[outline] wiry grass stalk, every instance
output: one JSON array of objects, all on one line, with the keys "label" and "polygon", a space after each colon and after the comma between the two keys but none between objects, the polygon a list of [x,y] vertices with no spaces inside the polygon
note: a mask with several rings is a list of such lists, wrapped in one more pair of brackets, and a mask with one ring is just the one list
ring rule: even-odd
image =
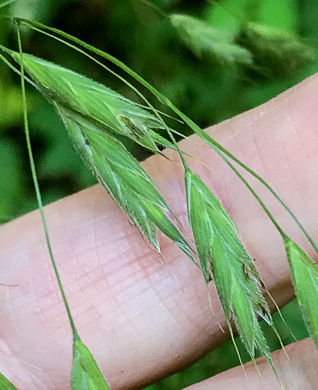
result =
[{"label": "wiry grass stalk", "polygon": [[286,235],[280,227],[259,196],[253,191],[251,186],[247,184],[246,180],[239,173],[235,168],[229,161],[225,156],[227,156],[244,169],[255,178],[264,185],[289,214],[304,234],[314,249],[318,254],[318,245],[309,234],[293,212],[285,203],[268,183],[258,174],[237,158],[215,140],[206,133],[202,134],[201,132],[202,137],[220,156],[226,163],[237,175],[243,182],[254,196],[276,228],[284,239]]},{"label": "wiry grass stalk", "polygon": [[71,328],[73,337],[73,362],[71,384],[72,390],[85,389],[94,389],[109,390],[109,388],[88,348],[82,342],[77,331],[65,293],[64,289],[58,269],[55,260],[50,240],[47,223],[45,218],[43,204],[38,181],[32,150],[27,112],[27,104],[25,86],[23,56],[22,43],[18,23],[16,23],[21,69],[21,86],[23,106],[24,123],[26,140],[33,182],[35,190],[45,235],[46,243],[54,272],[67,314]]},{"label": "wiry grass stalk", "polygon": [[61,293],[64,305],[66,309],[72,331],[74,338],[77,338],[78,336],[72,316],[70,310],[65,294],[64,290],[57,267],[55,261],[48,231],[47,223],[45,218],[42,199],[38,182],[36,170],[33,156],[31,143],[30,136],[28,119],[27,112],[27,104],[25,86],[24,74],[24,70],[22,46],[21,38],[19,29],[18,24],[16,24],[18,39],[19,50],[21,61],[21,85],[23,105],[24,126],[25,130],[26,141],[32,177],[36,195],[37,200],[40,212],[45,235],[46,243],[51,261],[54,271]]}]

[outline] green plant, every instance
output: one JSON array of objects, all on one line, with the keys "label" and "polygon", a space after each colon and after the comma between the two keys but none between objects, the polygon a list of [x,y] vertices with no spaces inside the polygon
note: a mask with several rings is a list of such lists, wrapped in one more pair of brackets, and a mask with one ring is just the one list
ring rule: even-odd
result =
[{"label": "green plant", "polygon": [[[169,145],[179,151],[180,156],[185,165],[189,218],[193,229],[202,270],[207,284],[214,276],[228,321],[235,315],[243,339],[253,359],[255,348],[260,348],[270,362],[270,357],[256,318],[256,313],[261,315],[271,323],[270,315],[266,303],[258,292],[262,283],[252,261],[247,254],[237,236],[235,225],[226,212],[202,182],[187,167],[184,160],[183,153],[176,144],[170,128],[166,126],[158,112],[150,105],[151,114],[116,94],[74,73],[21,53],[19,55],[4,48],[21,66],[21,76],[24,81],[24,66],[33,80],[40,90],[56,107],[67,126],[74,143],[98,178],[123,209],[143,231],[155,248],[159,251],[153,223],[174,241],[192,258],[191,248],[165,215],[169,210],[166,203],[160,196],[150,179],[141,169],[119,141],[114,139],[111,132],[118,132],[158,153],[156,145],[160,140],[152,131],[152,124],[167,131],[171,138]],[[90,50],[111,60],[132,75],[175,112],[186,124],[219,153],[232,168],[229,158],[244,166],[198,127],[166,98],[133,72],[118,61],[72,37],[58,31],[48,29]],[[85,88],[91,93],[102,93],[101,102],[107,94],[114,99],[114,108],[107,117],[98,118],[88,105],[89,101],[85,96]],[[312,279],[314,289],[317,282],[317,267],[306,255],[296,256],[306,268],[306,276]],[[285,240],[290,260],[293,264],[293,254],[299,250],[289,239],[271,215],[261,200],[257,198],[282,235]],[[302,303],[309,327],[315,339],[315,320],[316,313],[309,310],[308,301],[302,298]],[[228,268],[213,266],[213,261],[228,259],[234,260],[233,252],[238,253],[243,261],[228,264]],[[205,226],[195,215],[197,206],[200,213],[205,212],[207,217]],[[305,290],[301,279],[294,284],[301,297]],[[42,25],[24,20],[17,20],[41,30],[47,28]],[[232,292],[227,290],[228,285],[237,286],[234,302],[231,296]],[[130,170],[140,181],[137,186],[134,178],[130,177]],[[68,81],[63,85],[59,82],[65,78],[60,77],[60,72]],[[240,311],[246,307],[244,301],[250,309],[249,313]],[[307,235],[316,250],[316,243]],[[229,255],[223,252],[228,245]],[[145,118],[151,126],[144,125]],[[238,279],[245,283],[241,283],[234,284]],[[115,149],[117,153],[109,157]],[[116,160],[120,153],[121,159]]]}]

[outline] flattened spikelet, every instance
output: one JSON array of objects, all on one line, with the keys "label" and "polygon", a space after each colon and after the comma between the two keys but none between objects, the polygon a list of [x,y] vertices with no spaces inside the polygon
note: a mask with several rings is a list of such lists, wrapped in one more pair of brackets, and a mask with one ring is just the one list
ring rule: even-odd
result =
[{"label": "flattened spikelet", "polygon": [[192,228],[203,274],[207,284],[213,277],[228,324],[233,320],[238,328],[240,336],[251,358],[255,359],[255,351],[259,350],[272,365],[270,352],[258,320],[258,315],[272,325],[271,315],[267,304],[260,290],[261,280],[252,260],[247,252],[238,236],[238,229],[221,204],[197,175],[186,169],[185,179],[187,196],[189,220]]},{"label": "flattened spikelet", "polygon": [[[160,247],[158,241],[155,227],[159,228],[164,234],[176,243],[187,255],[194,262],[190,247],[182,235],[169,218],[174,218],[166,202],[159,193],[155,184],[139,164],[116,137],[116,134],[123,135],[155,152],[159,152],[156,143],[161,143],[161,137],[155,134],[154,129],[164,128],[162,124],[156,117],[116,92],[100,84],[74,72],[30,55],[23,54],[23,62],[25,69],[36,84],[40,92],[44,94],[53,105],[63,120],[75,147],[83,159],[93,172],[96,177],[120,207],[147,238],[154,248],[160,253]],[[20,54],[8,51],[16,61],[20,63]],[[163,140],[164,147],[172,145],[169,141]]]},{"label": "flattened spikelet", "polygon": [[[39,91],[47,97],[52,102],[56,102],[61,106],[72,110],[96,122],[101,131],[109,132],[111,131],[127,137],[154,152],[159,152],[157,145],[163,142],[165,147],[173,147],[170,142],[157,135],[154,130],[165,128],[159,119],[146,110],[140,107],[133,102],[107,87],[88,78],[72,71],[28,54],[23,54],[23,62],[26,70],[35,82]],[[19,54],[12,51],[9,51],[13,58],[20,64],[20,58]]]},{"label": "flattened spikelet", "polygon": [[157,238],[155,226],[171,239],[193,260],[190,247],[179,231],[168,217],[173,215],[167,203],[159,193],[154,183],[140,165],[119,141],[102,131],[92,123],[82,116],[57,105],[57,109],[65,124],[74,145],[86,163],[92,170],[96,177],[124,212],[128,215],[135,225],[139,228],[156,250],[160,253],[160,247]]},{"label": "flattened spikelet", "polygon": [[318,350],[318,267],[300,247],[290,239],[285,239],[285,247],[291,270],[292,278],[298,302],[306,325],[310,335],[313,339]]}]

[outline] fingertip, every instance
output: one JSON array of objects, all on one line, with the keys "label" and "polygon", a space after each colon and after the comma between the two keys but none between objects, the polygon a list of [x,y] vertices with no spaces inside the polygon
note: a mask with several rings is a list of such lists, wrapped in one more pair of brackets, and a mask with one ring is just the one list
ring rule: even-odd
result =
[{"label": "fingertip", "polygon": [[[287,358],[285,352],[282,350],[275,351],[272,355],[273,361],[279,378],[286,389],[316,389],[318,382],[318,375],[315,368],[318,364],[318,355],[314,345],[311,339],[306,339],[289,345],[286,348],[289,358]],[[244,367],[248,377],[245,376],[244,372],[240,366],[230,369],[204,381],[186,388],[185,390],[208,390],[212,389],[233,390],[252,390],[256,389],[261,390],[280,390],[282,389],[274,372],[264,358],[260,358],[256,361],[261,375],[259,375],[252,362],[247,363]]]}]

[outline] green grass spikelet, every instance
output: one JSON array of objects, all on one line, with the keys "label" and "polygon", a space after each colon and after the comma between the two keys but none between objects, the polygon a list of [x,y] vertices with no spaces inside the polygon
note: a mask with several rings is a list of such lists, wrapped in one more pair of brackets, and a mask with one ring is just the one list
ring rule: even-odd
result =
[{"label": "green grass spikelet", "polygon": [[174,217],[168,205],[158,191],[155,184],[140,165],[121,143],[110,135],[102,131],[83,116],[57,106],[57,109],[67,128],[72,142],[86,163],[91,169],[96,177],[120,207],[147,238],[154,248],[160,253],[160,249],[155,228],[156,226],[173,241],[193,260],[190,247],[179,231],[167,216]]},{"label": "green grass spikelet", "polygon": [[[61,106],[72,110],[96,122],[102,131],[108,132],[112,131],[118,134],[126,137],[148,149],[156,153],[160,152],[156,143],[160,144],[161,137],[153,136],[154,130],[163,129],[162,123],[156,117],[146,110],[118,93],[103,85],[86,77],[67,69],[28,54],[23,54],[23,61],[26,70],[36,84],[40,92],[46,96],[49,101],[57,103]],[[20,63],[19,54],[12,51],[8,51],[15,60]],[[164,146],[173,146],[166,140],[164,140]]]},{"label": "green grass spikelet", "polygon": [[[63,120],[74,145],[80,155],[99,181],[110,194],[120,207],[147,238],[159,254],[160,252],[155,226],[161,230],[180,247],[192,261],[194,261],[191,248],[185,239],[169,218],[175,218],[167,203],[159,193],[156,185],[120,141],[116,138],[116,134],[123,135],[156,153],[160,151],[157,146],[163,137],[154,134],[156,129],[163,128],[162,122],[156,117],[133,102],[108,88],[79,74],[46,61],[27,54],[23,54],[23,65],[40,92],[52,103]],[[19,63],[21,62],[18,54],[12,51],[6,51]],[[164,145],[174,147],[169,141],[165,140]]]},{"label": "green grass spikelet", "polygon": [[238,236],[238,230],[235,224],[221,204],[199,177],[187,169],[185,178],[187,193],[188,211],[189,219],[193,232],[201,267],[206,283],[213,279],[228,323],[234,321],[239,331],[240,336],[250,356],[254,361],[256,349],[260,351],[265,358],[272,364],[269,348],[258,321],[259,317],[265,319],[269,324],[273,325],[269,309],[260,289],[262,282],[253,262]]},{"label": "green grass spikelet", "polygon": [[285,239],[285,247],[290,266],[293,281],[298,303],[302,313],[304,321],[307,327],[309,333],[316,345],[318,350],[318,304],[317,306],[318,298],[318,265],[313,262],[309,257],[296,243],[289,239]]},{"label": "green grass spikelet", "polygon": [[84,389],[87,390],[108,390],[110,389],[105,380],[94,358],[87,347],[85,345],[79,338],[75,338],[73,344],[73,361],[71,383],[71,389],[74,390]]}]

